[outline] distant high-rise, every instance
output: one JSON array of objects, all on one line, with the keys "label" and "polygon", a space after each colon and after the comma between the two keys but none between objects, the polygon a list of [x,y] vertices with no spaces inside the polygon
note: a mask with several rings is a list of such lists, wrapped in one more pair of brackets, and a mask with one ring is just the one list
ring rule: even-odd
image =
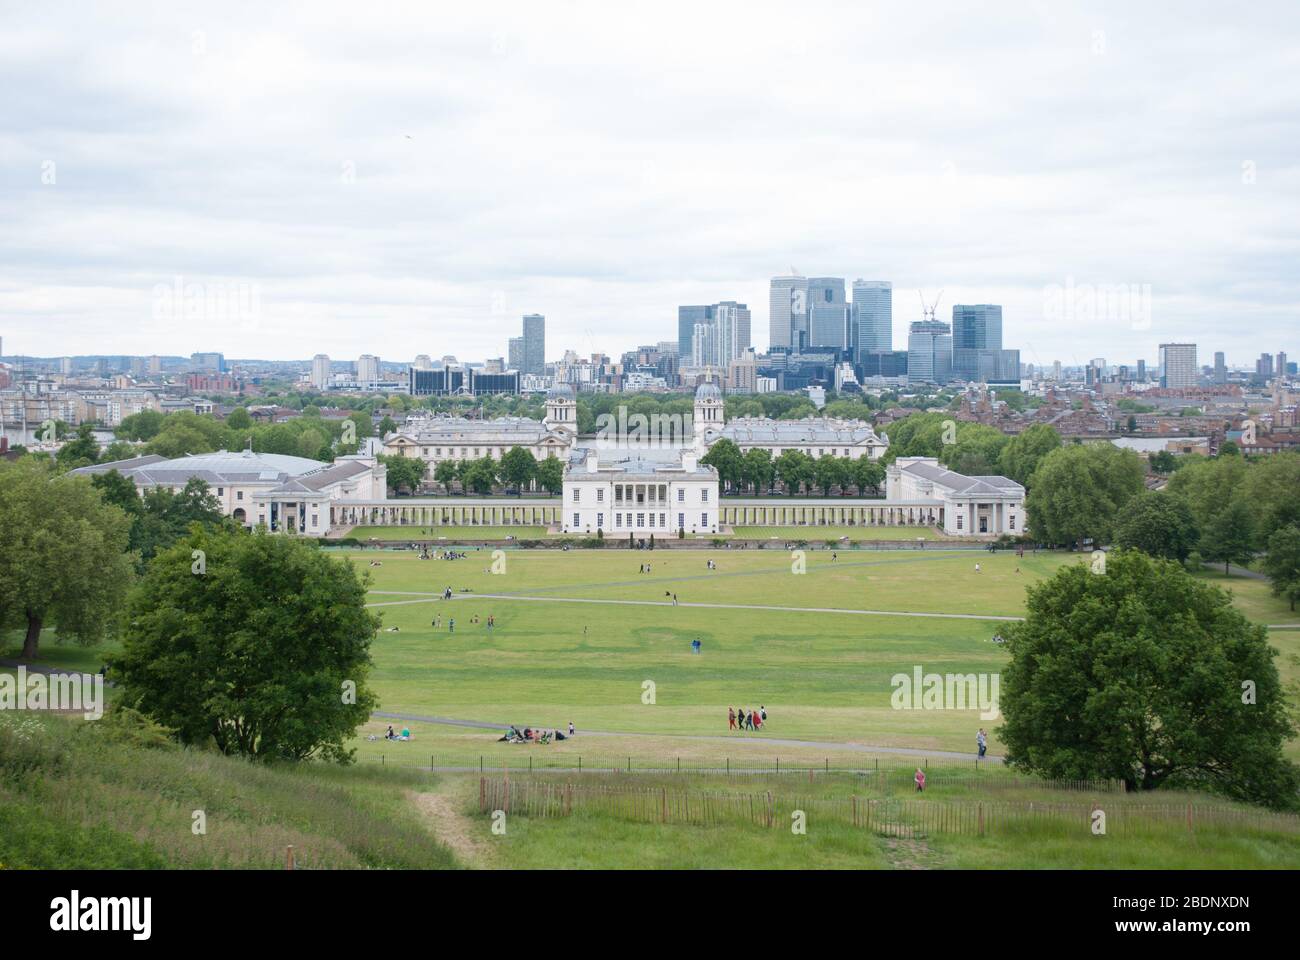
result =
[{"label": "distant high-rise", "polygon": [[523,365],[519,368],[524,374],[543,375],[545,371],[545,317],[539,314],[529,314],[522,317]]},{"label": "distant high-rise", "polygon": [[1262,353],[1256,363],[1256,374],[1260,377],[1266,380],[1273,376],[1274,362],[1273,355],[1268,353]]},{"label": "distant high-rise", "polygon": [[431,357],[425,354],[416,355],[413,365],[418,370],[429,370],[433,369]]},{"label": "distant high-rise", "polygon": [[226,371],[225,359],[223,354],[218,352],[192,353],[191,364],[195,370],[216,372],[221,373]]},{"label": "distant high-rise", "polygon": [[1227,375],[1225,357],[1225,352],[1219,351],[1214,353],[1214,382],[1221,385],[1227,383]]},{"label": "distant high-rise", "polygon": [[696,366],[718,366],[725,370],[732,360],[739,358],[751,345],[751,313],[746,304],[729,300],[709,305],[686,305],[678,307],[678,331],[677,352],[684,363]]},{"label": "distant high-rise", "polygon": [[[1006,366],[1010,361],[1000,356],[1002,349],[1002,309],[1000,305],[982,304],[978,305],[954,305],[952,309],[953,373],[957,378],[974,381],[993,379],[1012,379],[1013,375],[1007,375]],[[989,376],[989,371],[997,368],[1000,372]]]},{"label": "distant high-rise", "polygon": [[328,387],[331,377],[331,360],[326,354],[318,354],[313,357],[310,378],[312,385],[319,390],[323,390]]},{"label": "distant high-rise", "polygon": [[911,323],[908,342],[908,379],[912,382],[927,382],[943,385],[952,378],[953,340],[949,325],[945,322],[928,320]]},{"label": "distant high-rise", "polygon": [[871,353],[892,351],[892,282],[855,280],[852,286],[852,322],[854,330],[854,347],[858,363],[863,363],[866,356]]},{"label": "distant high-rise", "polygon": [[811,278],[808,282],[808,335],[806,345],[811,350],[825,349],[844,350],[849,347],[849,334],[848,323],[849,311],[845,291],[845,280],[841,278]]},{"label": "distant high-rise", "polygon": [[1278,377],[1286,377],[1288,374],[1288,359],[1287,354],[1283,351],[1279,351],[1276,356],[1276,361],[1275,370]]},{"label": "distant high-rise", "polygon": [[769,331],[770,349],[798,350],[807,344],[807,334],[809,281],[806,277],[795,275],[773,277],[771,281],[769,300]]},{"label": "distant high-rise", "polygon": [[380,361],[378,356],[366,354],[359,357],[356,363],[356,381],[361,382],[372,382],[380,380]]},{"label": "distant high-rise", "polygon": [[524,339],[521,335],[520,337],[509,338],[508,343],[507,360],[509,369],[522,371],[525,361]]},{"label": "distant high-rise", "polygon": [[1168,343],[1159,345],[1159,355],[1161,374],[1160,386],[1165,389],[1185,389],[1197,386],[1199,379],[1196,344],[1188,343]]},{"label": "distant high-rise", "polygon": [[1146,363],[1145,359],[1138,359],[1136,366],[1136,378],[1137,382],[1145,383],[1147,380],[1147,376]]}]

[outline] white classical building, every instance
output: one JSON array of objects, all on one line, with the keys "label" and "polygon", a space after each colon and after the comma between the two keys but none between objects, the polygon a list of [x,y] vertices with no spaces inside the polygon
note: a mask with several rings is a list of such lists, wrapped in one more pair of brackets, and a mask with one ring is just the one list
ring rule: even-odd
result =
[{"label": "white classical building", "polygon": [[325,537],[331,530],[332,505],[342,502],[371,502],[387,498],[386,468],[374,458],[362,456],[339,457],[332,464],[305,458],[245,450],[240,452],[221,451],[172,459],[152,455],[83,467],[71,472],[80,475],[102,474],[114,470],[133,481],[140,491],[162,487],[179,493],[192,478],[203,480],[221,505],[222,513],[248,527],[263,525],[274,531]]},{"label": "white classical building", "polygon": [[908,457],[898,459],[886,470],[886,502],[933,503],[937,509],[933,515],[946,534],[957,536],[1000,535],[1019,535],[1025,531],[1024,512],[1025,487],[1003,476],[967,476],[950,471],[933,458]]},{"label": "white classical building", "polygon": [[888,450],[888,436],[877,435],[871,425],[864,421],[822,417],[810,417],[798,420],[774,420],[769,418],[741,417],[724,422],[722,393],[716,385],[705,382],[697,388],[694,406],[694,427],[697,452],[702,455],[720,439],[729,439],[745,454],[753,449],[767,449],[774,459],[787,451],[794,450],[815,458],[826,456],[854,459],[867,458],[878,460]]},{"label": "white classical building", "polygon": [[700,464],[694,450],[684,450],[675,458],[664,460],[645,459],[634,452],[614,453],[615,459],[602,460],[598,449],[578,450],[568,464],[564,473],[561,525],[562,532],[594,536],[598,530],[606,537],[641,537],[675,535],[679,530],[689,533],[717,533],[719,526],[719,489],[717,472],[711,467]]},{"label": "white classical building", "polygon": [[443,461],[457,462],[488,457],[499,460],[513,447],[525,448],[539,461],[553,456],[568,461],[577,435],[576,403],[572,387],[559,384],[548,391],[545,406],[545,418],[541,421],[519,417],[504,417],[487,420],[475,420],[459,417],[429,415],[408,417],[404,427],[383,437],[384,455],[397,455],[425,460],[428,475]]}]

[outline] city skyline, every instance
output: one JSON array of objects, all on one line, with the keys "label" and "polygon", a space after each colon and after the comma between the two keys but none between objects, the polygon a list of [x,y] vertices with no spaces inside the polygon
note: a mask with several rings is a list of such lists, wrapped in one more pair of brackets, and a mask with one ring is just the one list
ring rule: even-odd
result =
[{"label": "city skyline", "polygon": [[[1118,6],[975,11],[947,4],[903,12],[809,5],[793,38],[782,20],[691,8],[700,28],[682,34],[669,18],[626,32],[616,12],[585,4],[492,11],[457,10],[398,32],[383,11],[355,23],[345,43],[328,25],[283,12],[234,8],[228,17],[178,3],[140,25],[88,8],[81,40],[64,32],[56,11],[11,10],[4,48],[6,150],[0,183],[0,322],[9,352],[43,356],[113,347],[122,353],[187,353],[199,339],[231,357],[437,353],[501,357],[523,313],[545,314],[551,344],[614,354],[671,334],[677,305],[734,301],[753,307],[754,347],[766,350],[768,280],[793,266],[808,275],[891,280],[895,349],[920,315],[913,290],[951,302],[1002,304],[1005,342],[1019,346],[1023,363],[1084,363],[1096,352],[1153,357],[1159,343],[1184,340],[1247,357],[1284,346],[1300,301],[1292,238],[1300,181],[1291,152],[1300,111],[1285,38],[1300,16],[1292,6],[1265,3],[1248,22],[1228,10],[1192,20]],[[1113,309],[1085,324],[1060,309],[1059,290],[1130,289],[1140,315]],[[199,284],[212,307],[196,332],[169,299],[178,285]],[[891,41],[864,48],[855,38],[875,35]],[[774,57],[796,68],[764,71]]]}]

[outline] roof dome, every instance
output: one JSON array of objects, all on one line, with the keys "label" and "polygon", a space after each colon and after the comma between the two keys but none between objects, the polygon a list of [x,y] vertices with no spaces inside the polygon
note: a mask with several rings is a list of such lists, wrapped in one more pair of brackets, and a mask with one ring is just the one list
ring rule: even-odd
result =
[{"label": "roof dome", "polygon": [[710,381],[706,381],[697,388],[695,395],[697,401],[706,399],[713,400],[720,400],[722,397],[721,391],[717,385]]},{"label": "roof dome", "polygon": [[549,388],[546,395],[548,400],[574,400],[574,392],[572,386],[566,383],[557,383]]}]

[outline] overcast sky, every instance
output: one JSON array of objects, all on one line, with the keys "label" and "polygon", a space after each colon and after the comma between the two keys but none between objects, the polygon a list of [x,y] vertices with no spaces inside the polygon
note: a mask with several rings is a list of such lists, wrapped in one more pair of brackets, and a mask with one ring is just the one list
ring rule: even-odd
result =
[{"label": "overcast sky", "polygon": [[[950,319],[952,303],[1003,303],[1005,343],[1029,362],[1154,359],[1158,342],[1190,340],[1244,365],[1262,351],[1300,353],[1300,3],[761,4],[612,2],[256,4],[37,4],[0,2],[0,330],[6,355],[224,352],[228,357],[301,358],[503,356],[526,311],[547,315],[547,359],[676,338],[676,306],[737,298],[752,307],[755,347],[767,347],[769,277],[787,272],[893,281],[896,347],[921,311],[918,288]],[[1090,287],[1125,293],[1095,304]]]}]

